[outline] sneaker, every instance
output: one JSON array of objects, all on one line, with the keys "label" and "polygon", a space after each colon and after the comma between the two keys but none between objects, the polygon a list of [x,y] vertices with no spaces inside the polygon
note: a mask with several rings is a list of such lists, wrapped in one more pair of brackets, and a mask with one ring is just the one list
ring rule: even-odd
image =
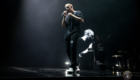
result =
[{"label": "sneaker", "polygon": [[79,66],[76,66],[76,71],[80,71],[80,70]]},{"label": "sneaker", "polygon": [[76,66],[76,73],[79,73],[80,71],[80,70],[79,66]]},{"label": "sneaker", "polygon": [[67,73],[73,73],[73,71],[74,73],[73,68],[70,67],[67,71]]}]

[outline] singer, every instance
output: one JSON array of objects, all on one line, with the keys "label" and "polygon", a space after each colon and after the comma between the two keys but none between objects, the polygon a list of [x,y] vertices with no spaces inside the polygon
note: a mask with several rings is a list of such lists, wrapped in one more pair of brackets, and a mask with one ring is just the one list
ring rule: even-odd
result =
[{"label": "singer", "polygon": [[80,71],[77,60],[77,42],[81,33],[80,29],[81,25],[84,21],[84,18],[82,12],[78,10],[74,10],[73,7],[73,5],[69,3],[65,4],[65,6],[66,12],[65,10],[62,14],[63,18],[62,23],[62,27],[65,27],[65,35],[64,35],[66,50],[67,54],[71,62],[71,65],[70,65],[68,70],[66,71],[71,72],[75,74],[78,70],[78,72]]}]

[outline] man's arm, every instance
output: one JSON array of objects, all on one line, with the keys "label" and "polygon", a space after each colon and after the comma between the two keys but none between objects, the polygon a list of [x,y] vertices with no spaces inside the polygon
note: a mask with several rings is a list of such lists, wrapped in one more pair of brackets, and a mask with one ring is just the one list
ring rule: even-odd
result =
[{"label": "man's arm", "polygon": [[66,26],[65,22],[65,18],[67,17],[63,16],[62,23],[62,27],[65,27]]},{"label": "man's arm", "polygon": [[85,54],[88,53],[88,48],[86,49],[85,50],[81,52],[81,54]]},{"label": "man's arm", "polygon": [[73,18],[81,22],[84,22],[84,19],[81,18],[76,16],[71,13],[67,14],[73,17]]},{"label": "man's arm", "polygon": [[93,43],[92,43],[91,42],[88,48],[89,49],[94,47],[92,47]]},{"label": "man's arm", "polygon": [[66,27],[65,21],[66,19],[67,11],[64,11],[63,14],[62,26],[62,27]]}]

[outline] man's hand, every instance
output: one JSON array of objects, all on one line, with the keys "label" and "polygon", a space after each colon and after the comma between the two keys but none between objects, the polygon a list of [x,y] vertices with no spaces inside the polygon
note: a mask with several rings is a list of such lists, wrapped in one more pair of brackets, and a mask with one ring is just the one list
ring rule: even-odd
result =
[{"label": "man's hand", "polygon": [[73,14],[71,12],[67,14],[70,16]]},{"label": "man's hand", "polygon": [[62,12],[65,14],[63,16],[65,17],[67,15],[67,11]]}]

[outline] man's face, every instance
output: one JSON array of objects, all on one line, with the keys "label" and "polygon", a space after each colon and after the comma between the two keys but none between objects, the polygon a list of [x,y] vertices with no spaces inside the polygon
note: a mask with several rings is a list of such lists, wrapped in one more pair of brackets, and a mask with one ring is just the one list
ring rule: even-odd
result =
[{"label": "man's face", "polygon": [[71,12],[73,8],[72,9],[72,5],[67,4],[65,7],[65,9],[69,12]]},{"label": "man's face", "polygon": [[96,38],[98,40],[101,38],[97,35]]}]

